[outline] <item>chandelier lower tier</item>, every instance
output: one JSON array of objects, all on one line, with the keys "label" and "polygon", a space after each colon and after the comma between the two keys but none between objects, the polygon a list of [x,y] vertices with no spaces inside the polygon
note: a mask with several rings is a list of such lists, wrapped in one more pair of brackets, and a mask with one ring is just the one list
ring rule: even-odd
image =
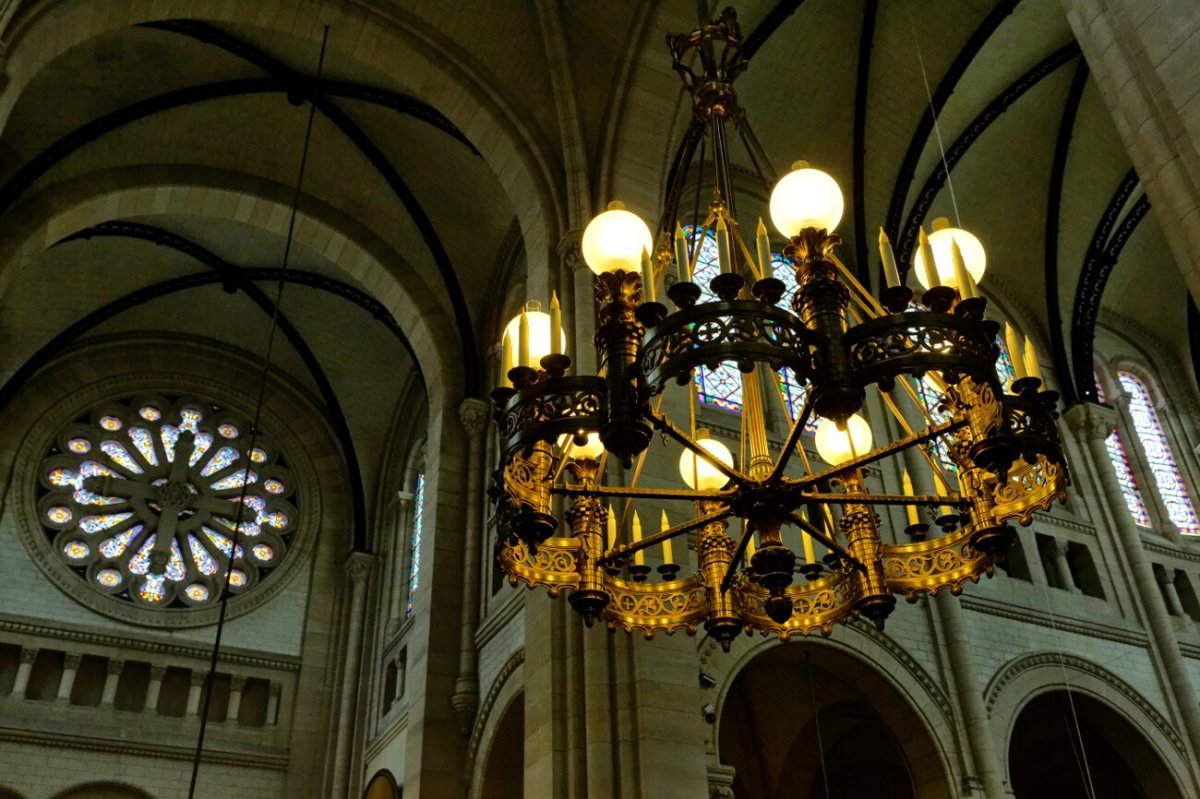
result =
[{"label": "chandelier lower tier", "polygon": [[[550,315],[522,312],[504,339],[506,384],[494,391],[501,460],[493,480],[498,563],[511,581],[568,595],[584,619],[646,634],[704,629],[726,648],[738,633],[808,634],[861,615],[881,627],[900,597],[960,590],[992,569],[1016,537],[1009,521],[1029,524],[1033,513],[1065,498],[1068,478],[1055,427],[1057,395],[1021,369],[1007,392],[996,370],[998,323],[988,320],[965,254],[974,237],[953,227],[924,237],[915,261],[928,286],[917,305],[896,274],[889,247],[880,247],[888,285],[877,298],[866,291],[836,256],[841,194],[830,176],[802,164],[779,182],[771,196],[771,217],[787,241],[781,255],[795,272],[794,289],[773,275],[768,236],[760,221],[751,255],[733,214],[725,123],[738,127],[755,163],[766,163],[736,103],[731,81],[745,68],[736,17],[728,10],[719,18],[671,41],[673,56],[695,102],[697,136],[712,144],[715,181],[707,216],[690,242],[675,223],[681,177],[674,175],[657,249],[645,223],[621,207],[610,207],[585,230],[582,254],[596,273],[598,375],[568,374],[556,303]],[[742,380],[742,463],[695,425],[693,375],[722,364],[736,364]],[[761,394],[782,369],[806,391],[783,444],[771,447]],[[884,493],[868,467],[916,452],[931,468],[933,493],[904,492]],[[655,435],[682,448],[680,488],[640,487],[636,484]],[[933,380],[941,397],[922,430],[911,425],[890,395],[916,396],[912,382]],[[693,517],[659,531],[643,537],[634,503],[645,506],[690,502]],[[862,412],[869,389],[896,418],[897,438],[875,448]],[[905,506],[907,543],[888,543],[880,536],[881,507]],[[694,280],[701,240],[714,236],[721,272],[709,280]],[[689,421],[679,425],[663,410],[665,395],[679,387],[688,392]],[[801,440],[811,420],[819,417],[815,445],[825,464],[809,462]],[[784,529],[799,531],[804,557],[784,544]],[[654,580],[644,558],[651,549],[663,555]],[[948,252],[935,240],[942,232],[951,235]],[[674,311],[656,300],[663,285]],[[938,451],[952,464],[953,477],[939,461]]]}]

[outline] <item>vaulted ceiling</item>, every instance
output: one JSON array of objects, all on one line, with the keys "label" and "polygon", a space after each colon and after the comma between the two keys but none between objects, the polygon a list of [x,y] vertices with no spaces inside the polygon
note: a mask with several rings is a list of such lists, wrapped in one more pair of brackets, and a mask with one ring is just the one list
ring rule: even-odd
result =
[{"label": "vaulted ceiling", "polygon": [[[689,102],[673,72],[663,37],[695,26],[695,2],[589,4],[539,0],[460,3],[339,0],[269,6],[164,2],[140,10],[65,0],[18,3],[3,32],[9,82],[0,95],[0,232],[3,401],[59,350],[99,337],[135,333],[202,338],[255,354],[265,347],[279,273],[283,257],[309,112],[316,105],[273,361],[277,372],[307,388],[326,409],[369,495],[405,380],[424,380],[443,403],[486,392],[485,362],[498,324],[523,294],[542,298],[565,281],[557,267],[557,242],[609,199],[621,198],[655,222],[668,171],[689,120]],[[777,171],[800,157],[833,173],[846,191],[845,255],[872,274],[877,227],[885,226],[905,261],[916,224],[955,215],[987,245],[990,269],[982,287],[1049,352],[1054,341],[1060,386],[1091,371],[1081,358],[1097,320],[1137,334],[1174,364],[1187,363],[1187,291],[1143,196],[1104,103],[1086,73],[1061,8],[1048,0],[860,0],[746,0],[737,11],[756,53],[737,86],[750,121]],[[945,146],[953,189],[938,176]],[[734,159],[747,174],[755,167],[736,145]],[[320,65],[325,24],[330,40]]]}]

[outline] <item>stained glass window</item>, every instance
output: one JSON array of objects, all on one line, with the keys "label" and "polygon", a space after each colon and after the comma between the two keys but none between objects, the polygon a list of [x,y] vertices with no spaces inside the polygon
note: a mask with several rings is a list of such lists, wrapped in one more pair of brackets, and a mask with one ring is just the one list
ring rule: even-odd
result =
[{"label": "stained glass window", "polygon": [[[705,404],[740,414],[742,407],[742,376],[734,363],[723,363],[712,369],[702,366],[697,368],[694,379],[697,396]],[[702,290],[701,302],[713,301],[717,299],[709,287],[709,282],[720,273],[715,235],[710,230],[701,240],[692,281]],[[704,232],[698,226],[688,226],[685,231],[693,248],[697,236]]]},{"label": "stained glass window", "polygon": [[1143,382],[1128,371],[1118,371],[1118,380],[1129,399],[1128,410],[1147,465],[1154,478],[1157,490],[1169,518],[1184,535],[1200,535],[1200,525],[1185,485],[1146,387]]},{"label": "stained glass window", "polygon": [[[254,470],[245,467],[250,425],[206,401],[142,398],[112,402],[67,426],[49,450],[41,468],[37,515],[56,554],[84,582],[114,599],[145,607],[180,608],[208,606],[221,596],[227,573],[234,593],[243,593],[267,577],[286,555],[296,513],[292,477],[275,447],[258,435]],[[176,462],[187,452],[187,463]]]},{"label": "stained glass window", "polygon": [[[808,387],[801,386],[794,372],[786,366],[779,370],[777,377],[779,385],[786,403],[790,420],[794,422],[803,409]],[[785,307],[790,307],[791,299],[798,288],[795,277],[795,270],[791,262],[778,253],[772,255],[772,275],[784,283],[785,289],[779,304]],[[811,415],[805,426],[805,433],[814,433],[819,419],[815,415]]]},{"label": "stained glass window", "polygon": [[411,534],[409,546],[409,568],[406,617],[412,617],[414,610],[414,597],[419,583],[420,547],[423,523],[423,507],[425,480],[423,474],[417,474],[413,503]]},{"label": "stained glass window", "polygon": [[[1152,527],[1148,513],[1133,473],[1119,429],[1114,429],[1108,436],[1105,442],[1107,453],[1113,468],[1127,508],[1136,525],[1147,528]],[[1096,384],[1097,399],[1102,403],[1108,401],[1098,378]]]}]

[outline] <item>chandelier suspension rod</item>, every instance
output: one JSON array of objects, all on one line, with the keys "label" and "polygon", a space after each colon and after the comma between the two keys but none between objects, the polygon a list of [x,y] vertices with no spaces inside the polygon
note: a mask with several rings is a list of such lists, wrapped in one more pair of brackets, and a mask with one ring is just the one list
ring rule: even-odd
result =
[{"label": "chandelier suspension rod", "polygon": [[720,586],[720,593],[724,594],[729,590],[736,575],[749,543],[756,531],[756,526],[753,521],[742,518],[742,531],[736,548],[723,576]]},{"label": "chandelier suspension rod", "polygon": [[868,493],[813,492],[815,493],[802,493],[798,496],[804,500],[828,504],[878,504],[902,506],[908,505],[921,506],[938,506],[942,505],[959,506],[969,505],[969,500],[960,494],[933,495],[872,494]]},{"label": "chandelier suspension rod", "polygon": [[801,437],[812,411],[812,403],[810,397],[806,394],[804,405],[800,414],[795,421],[774,468],[766,481],[770,484],[778,484],[790,459],[791,453],[799,447]]},{"label": "chandelier suspension rod", "polygon": [[723,463],[694,442],[668,419],[656,411],[648,411],[646,415],[653,422],[656,429],[662,430],[729,478],[741,485],[747,485],[747,478],[739,472]]}]

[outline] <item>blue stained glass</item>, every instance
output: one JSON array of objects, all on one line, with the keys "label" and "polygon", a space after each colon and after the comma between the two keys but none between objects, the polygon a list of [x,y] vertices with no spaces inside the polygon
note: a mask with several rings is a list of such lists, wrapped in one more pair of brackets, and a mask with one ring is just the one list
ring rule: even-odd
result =
[{"label": "blue stained glass", "polygon": [[177,582],[183,580],[186,575],[186,571],[180,546],[177,540],[173,540],[171,546],[171,551],[164,575],[169,579]]},{"label": "blue stained glass", "polygon": [[[786,403],[789,419],[793,422],[802,411],[806,398],[807,388],[802,386],[791,369],[784,367],[779,370],[777,377],[779,386]],[[778,305],[785,308],[790,308],[792,299],[798,287],[795,276],[795,269],[791,262],[786,259],[780,254],[772,254],[772,275],[784,283],[785,289]],[[805,433],[814,433],[819,420],[815,415],[811,415],[805,426]]]},{"label": "blue stained glass", "polygon": [[191,552],[192,558],[197,568],[202,574],[211,575],[217,572],[218,566],[215,560],[195,535],[189,534],[188,539],[189,548]]},{"label": "blue stained glass", "polygon": [[413,503],[413,511],[409,553],[409,574],[406,616],[412,618],[414,596],[418,587],[420,559],[420,548],[423,520],[423,506],[425,481],[423,474],[417,474]]},{"label": "blue stained glass", "polygon": [[1188,535],[1200,535],[1200,524],[1181,475],[1146,386],[1130,372],[1120,371],[1117,378],[1129,399],[1128,411],[1148,466],[1155,480],[1157,490],[1170,519],[1178,528],[1181,533]]},{"label": "blue stained glass", "polygon": [[203,432],[198,432],[195,436],[195,447],[192,455],[189,461],[189,466],[195,466],[213,443],[214,439],[211,434]]},{"label": "blue stained glass", "polygon": [[227,467],[235,461],[239,456],[238,452],[230,446],[225,446],[220,448],[208,462],[201,471],[201,475],[207,477]]},{"label": "blue stained glass", "polygon": [[86,533],[91,534],[111,528],[133,516],[131,512],[111,514],[84,517],[79,522],[79,526]]},{"label": "blue stained glass", "polygon": [[240,488],[248,482],[253,483],[257,482],[258,477],[257,473],[252,470],[243,469],[227,476],[213,483],[210,487],[214,490],[224,490],[234,488]]},{"label": "blue stained glass", "polygon": [[114,558],[120,556],[143,530],[145,526],[138,524],[103,542],[100,547],[100,551],[105,557]]},{"label": "blue stained glass", "polygon": [[100,443],[101,450],[111,458],[116,463],[131,473],[140,474],[144,471],[122,444],[113,440],[106,440]]},{"label": "blue stained glass", "polygon": [[128,561],[128,568],[131,573],[142,575],[147,574],[149,567],[149,558],[154,546],[156,539],[156,534],[151,534],[145,541],[134,556]]},{"label": "blue stained glass", "polygon": [[[702,403],[740,414],[742,407],[742,376],[735,364],[726,362],[713,369],[702,366],[697,368],[694,379],[697,394]],[[720,273],[715,236],[710,230],[701,241],[692,280],[701,290],[700,302],[709,302],[717,299],[709,287],[710,281]],[[702,229],[696,226],[688,226],[683,229],[694,247],[696,235],[701,235]]]},{"label": "blue stained glass", "polygon": [[[215,531],[207,526],[202,526],[202,530],[213,544],[227,557],[229,556],[232,542],[230,538]],[[235,559],[241,559],[244,554],[242,546],[238,545],[235,550]]]},{"label": "blue stained glass", "polygon": [[152,435],[146,428],[140,427],[130,428],[128,433],[132,442],[144,459],[152,466],[157,466],[158,462]]},{"label": "blue stained glass", "polygon": [[202,414],[197,408],[184,408],[181,412],[181,422],[179,426],[181,430],[189,430],[194,433],[198,432],[197,424],[202,420]]}]

